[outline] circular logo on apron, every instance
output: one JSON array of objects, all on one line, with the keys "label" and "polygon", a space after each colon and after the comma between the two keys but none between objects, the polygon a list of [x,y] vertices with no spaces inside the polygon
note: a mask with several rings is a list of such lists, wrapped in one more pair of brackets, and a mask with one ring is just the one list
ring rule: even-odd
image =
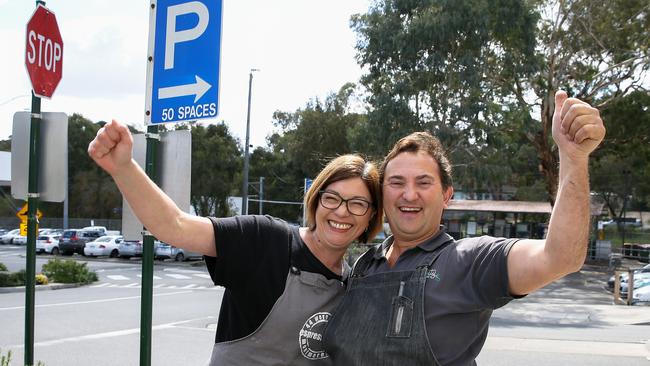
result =
[{"label": "circular logo on apron", "polygon": [[322,338],[326,327],[331,315],[329,312],[320,312],[311,316],[304,324],[299,334],[299,345],[302,355],[309,360],[314,360],[327,358],[328,354],[324,350],[322,344]]}]

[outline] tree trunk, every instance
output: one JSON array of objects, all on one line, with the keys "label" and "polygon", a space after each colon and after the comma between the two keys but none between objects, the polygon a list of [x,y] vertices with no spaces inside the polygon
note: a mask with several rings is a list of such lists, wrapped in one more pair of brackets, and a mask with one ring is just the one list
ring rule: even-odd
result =
[{"label": "tree trunk", "polygon": [[552,134],[552,124],[554,105],[554,93],[550,91],[542,102],[541,119],[542,124],[541,129],[534,137],[533,145],[535,145],[540,163],[539,169],[544,176],[546,181],[545,184],[550,204],[554,207],[559,179],[558,174],[558,156],[550,135]]}]

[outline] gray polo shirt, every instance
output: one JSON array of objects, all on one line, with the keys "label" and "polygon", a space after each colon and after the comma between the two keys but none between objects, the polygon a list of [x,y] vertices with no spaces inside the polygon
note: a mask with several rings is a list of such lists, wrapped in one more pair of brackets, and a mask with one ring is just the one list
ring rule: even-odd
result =
[{"label": "gray polo shirt", "polygon": [[455,241],[442,230],[431,239],[402,253],[393,268],[389,268],[385,255],[393,241],[392,237],[387,238],[382,245],[382,251],[377,251],[365,273],[369,275],[382,272],[412,270],[417,266],[423,253],[432,251],[448,241],[454,241],[445,247],[429,272],[425,290],[425,318],[427,334],[434,354],[442,365],[475,365],[474,361],[481,349],[487,336],[489,321],[493,309],[499,308],[513,299],[508,290],[507,259],[508,252],[517,239],[496,238],[486,236],[462,239]]}]

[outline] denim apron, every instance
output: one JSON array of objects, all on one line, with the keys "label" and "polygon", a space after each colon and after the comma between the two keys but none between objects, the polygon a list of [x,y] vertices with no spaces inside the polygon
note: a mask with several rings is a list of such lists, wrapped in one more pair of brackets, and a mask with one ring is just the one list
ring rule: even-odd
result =
[{"label": "denim apron", "polygon": [[263,322],[252,334],[237,340],[215,343],[209,365],[333,365],[332,361],[325,352],[322,343],[323,333],[334,309],[344,292],[344,287],[341,281],[327,278],[320,274],[302,271],[292,266],[288,274],[284,292],[278,299]]},{"label": "denim apron", "polygon": [[325,335],[325,348],[336,365],[397,365],[401,366],[414,365],[439,365],[430,345],[426,332],[424,313],[424,292],[429,268],[441,253],[441,249],[453,241],[448,241],[432,252],[425,252],[415,270],[383,272],[365,276],[364,273],[376,251],[382,249],[379,245],[365,253],[357,262],[348,281],[348,286],[345,296],[328,325]]}]

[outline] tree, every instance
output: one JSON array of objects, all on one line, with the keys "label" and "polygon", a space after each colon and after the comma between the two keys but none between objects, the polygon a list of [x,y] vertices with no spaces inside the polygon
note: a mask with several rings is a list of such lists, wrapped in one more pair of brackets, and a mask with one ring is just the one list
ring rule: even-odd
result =
[{"label": "tree", "polygon": [[234,193],[240,181],[238,173],[242,170],[242,153],[238,142],[234,139],[225,123],[222,122],[216,125],[212,124],[205,127],[199,124],[190,124],[192,136],[192,160],[191,203],[198,215],[205,216],[228,216],[232,214],[227,198]]},{"label": "tree", "polygon": [[[261,176],[265,177],[264,195],[266,199],[278,201],[301,202],[303,198],[304,179],[315,177],[329,160],[339,155],[359,151],[358,146],[352,147],[352,140],[361,141],[363,136],[354,134],[365,132],[358,128],[363,122],[364,116],[353,111],[352,106],[356,85],[349,83],[341,87],[338,92],[328,95],[323,102],[317,98],[310,100],[304,107],[292,112],[275,111],[274,116],[274,125],[280,128],[281,133],[275,133],[267,139],[268,146],[264,149],[256,149],[251,156],[251,180],[253,181]],[[269,213],[293,222],[300,222],[302,218],[302,207],[295,205],[265,205],[264,213]]]},{"label": "tree", "polygon": [[[545,178],[548,201],[554,203],[557,184],[557,154],[550,134],[555,90],[566,88],[571,95],[603,107],[616,99],[643,88],[643,80],[650,65],[648,52],[650,11],[645,0],[615,0],[604,3],[594,0],[525,1],[521,0],[425,0],[415,1],[383,0],[375,3],[368,13],[352,17],[352,27],[358,34],[358,61],[369,70],[361,81],[369,88],[371,111],[368,118],[381,129],[399,132],[415,129],[426,129],[439,136],[455,160],[454,152],[471,151],[478,159],[490,159],[489,136],[504,130],[517,137],[495,139],[491,142],[530,143],[536,149],[539,170]],[[383,130],[381,138],[395,138]],[[519,150],[514,146],[507,146],[511,153]]]},{"label": "tree", "polygon": [[122,205],[122,197],[112,178],[92,161],[87,152],[88,145],[95,137],[100,125],[93,122],[76,113],[68,118],[68,168],[69,190],[68,194],[69,204],[69,213],[71,217],[104,218],[119,218]]},{"label": "tree", "polygon": [[650,205],[650,151],[650,94],[642,92],[634,92],[628,96],[612,101],[602,110],[602,117],[607,127],[607,134],[601,148],[597,150],[591,164],[592,188],[603,199],[611,217],[622,217],[624,207],[646,210]]}]

